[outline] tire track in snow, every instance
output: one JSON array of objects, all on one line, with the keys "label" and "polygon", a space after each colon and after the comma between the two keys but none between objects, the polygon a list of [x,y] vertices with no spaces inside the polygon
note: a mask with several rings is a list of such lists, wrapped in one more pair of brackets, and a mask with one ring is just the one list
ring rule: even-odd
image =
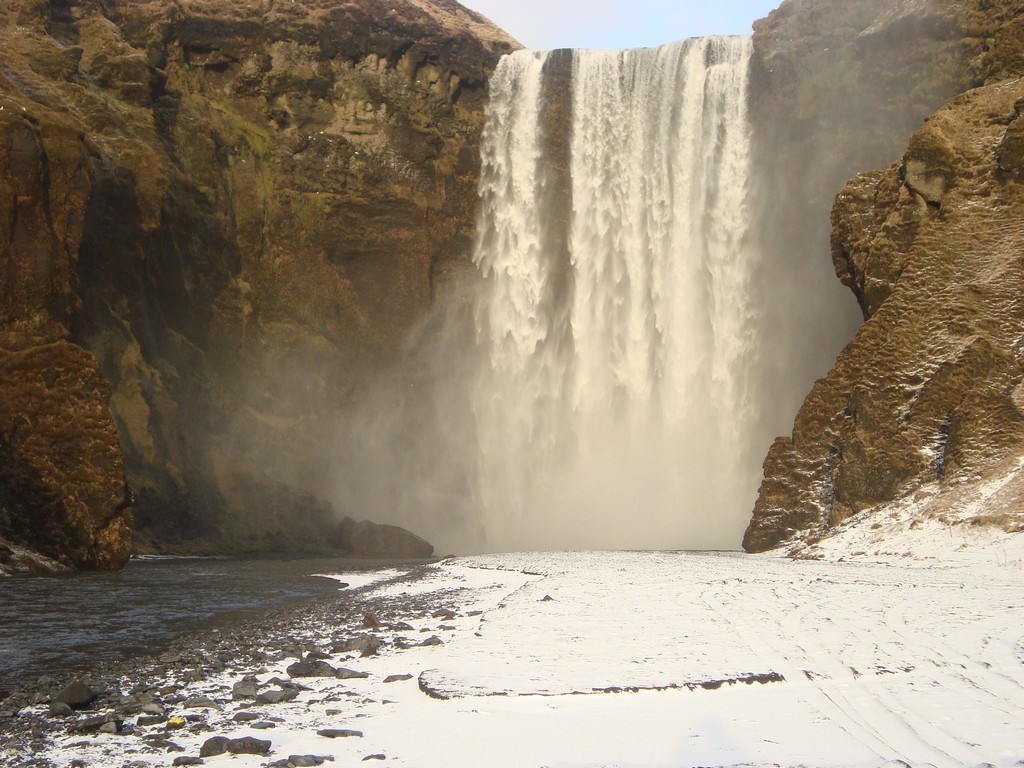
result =
[{"label": "tire track in snow", "polygon": [[[805,654],[798,644],[790,643],[790,647],[784,647],[779,640],[792,638],[784,635],[777,617],[764,611],[761,606],[767,603],[780,610],[789,600],[778,593],[778,584],[774,585],[775,599],[771,601],[743,598],[735,592],[724,588],[732,580],[722,580],[720,590],[705,589],[701,596],[707,607],[727,623],[753,652],[765,657],[765,666],[782,675],[793,688],[795,694],[806,706],[882,759],[887,759],[891,752],[882,735],[874,727],[830,696],[803,663]],[[760,614],[762,619],[756,632],[746,617]],[[749,587],[751,583],[739,582]]]},{"label": "tire track in snow", "polygon": [[[1024,685],[1009,675],[993,670],[1020,668],[1011,661],[1012,651],[1004,650],[1012,647],[1008,640],[1019,636],[1019,630],[1012,629],[1002,634],[997,629],[1007,621],[1002,615],[983,618],[972,615],[964,625],[972,630],[972,637],[960,642],[970,644],[970,648],[957,647],[957,638],[965,632],[956,628],[950,629],[950,613],[948,609],[943,612],[944,622],[935,622],[927,630],[921,629],[915,630],[907,617],[918,606],[908,601],[894,603],[885,612],[884,619],[887,627],[896,634],[908,638],[913,637],[913,642],[947,678],[942,680],[934,679],[935,684],[947,686],[955,682],[961,695],[972,700],[987,711],[999,711],[1013,722],[1024,722]],[[995,664],[984,659],[986,648],[998,653],[1000,648],[1004,649],[1002,654],[1005,658]],[[935,642],[936,633],[941,633],[941,642]]]},{"label": "tire track in snow", "polygon": [[[926,762],[939,766],[958,768],[977,761],[971,751],[971,746],[919,715],[899,701],[892,689],[898,686],[914,686],[909,678],[922,676],[934,681],[927,673],[918,670],[915,661],[924,658],[920,647],[909,634],[895,633],[882,644],[877,641],[885,636],[886,625],[881,605],[861,605],[847,597],[809,603],[805,609],[790,617],[795,623],[789,627],[791,632],[800,632],[805,644],[813,648],[808,654],[819,663],[846,672],[834,675],[837,684],[830,689],[833,695],[848,687],[851,695],[841,694],[847,705],[857,710],[881,736],[889,748],[899,753],[893,757],[916,763]],[[879,666],[873,674],[859,677],[825,643],[813,641],[817,634],[812,628],[819,625],[821,621],[808,621],[808,615],[815,610],[830,622],[842,621],[843,628],[855,638],[854,647],[862,648],[873,644],[880,651],[887,645],[894,669]],[[858,620],[843,620],[843,613],[849,619],[854,609],[858,615]],[[806,590],[805,600],[814,600],[811,591]],[[873,589],[882,590],[887,585],[877,584]],[[892,590],[893,597],[899,590]]]},{"label": "tire track in snow", "polygon": [[[812,678],[812,682],[826,698],[875,736],[884,746],[880,754],[888,759],[898,758],[915,762],[929,762],[939,767],[959,768],[965,763],[939,744],[946,740],[935,732],[928,732],[927,724],[909,716],[904,707],[891,699],[886,688],[889,683],[878,674],[862,678],[830,645],[816,638],[825,634],[818,629],[829,625],[833,636],[845,631],[857,638],[856,647],[865,647],[879,632],[871,606],[859,605],[846,593],[839,599],[824,600],[808,586],[789,582],[785,585],[791,590],[788,601],[797,607],[785,615],[780,622],[781,635],[788,637],[805,656],[812,673],[821,676]],[[865,624],[872,625],[870,634],[863,629]],[[884,589],[885,585],[875,584],[873,590]],[[852,615],[856,609],[856,620]]]}]

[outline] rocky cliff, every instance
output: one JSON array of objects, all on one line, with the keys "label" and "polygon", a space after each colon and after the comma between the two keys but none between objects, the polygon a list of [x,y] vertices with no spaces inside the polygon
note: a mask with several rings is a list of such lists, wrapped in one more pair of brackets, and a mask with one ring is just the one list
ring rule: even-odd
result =
[{"label": "rocky cliff", "polygon": [[[0,12],[0,209],[9,232],[0,241],[0,349],[4,349],[0,425],[5,462],[30,440],[69,441],[101,480],[83,501],[59,473],[34,485],[26,478],[39,467],[24,462],[0,476],[4,515],[0,535],[21,541],[49,540],[59,513],[30,522],[37,497],[116,543],[108,555],[66,555],[77,565],[123,562],[128,522],[124,475],[133,491],[142,546],[236,551],[302,548],[331,539],[345,546],[351,525],[334,528],[332,512],[316,497],[327,461],[320,453],[331,419],[362,375],[393,355],[454,266],[464,262],[472,234],[481,123],[488,76],[498,56],[517,45],[485,19],[448,0],[6,0]],[[45,398],[63,401],[44,430],[24,404]],[[101,423],[111,413],[123,451],[123,469],[112,428]]]},{"label": "rocky cliff", "polygon": [[[798,413],[791,436],[777,439],[764,462],[765,476],[743,546],[756,551],[799,540],[798,552],[813,555],[813,542],[852,517],[914,493],[965,501],[963,486],[995,473],[1003,477],[1024,449],[1022,342],[1024,338],[1024,306],[1021,299],[1024,207],[1022,108],[1024,101],[1024,2],[903,3],[877,14],[856,38],[893,37],[902,29],[925,30],[940,66],[928,76],[962,92],[918,127],[902,157],[885,170],[858,174],[837,196],[832,213],[832,252],[836,274],[854,293],[866,320],[827,376],[817,382]],[[991,522],[1020,530],[1020,513],[1009,514],[1003,498],[1000,514],[953,515],[949,504],[936,502],[930,513],[963,522]]]}]

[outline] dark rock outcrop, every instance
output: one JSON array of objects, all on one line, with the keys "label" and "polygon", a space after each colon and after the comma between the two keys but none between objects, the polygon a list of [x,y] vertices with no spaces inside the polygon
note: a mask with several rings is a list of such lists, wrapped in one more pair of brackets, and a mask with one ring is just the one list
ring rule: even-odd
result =
[{"label": "dark rock outcrop", "polygon": [[[483,18],[449,0],[297,0],[287,3],[222,0],[9,0],[0,9],[0,209],[10,231],[0,239],[0,350],[48,352],[74,345],[91,353],[110,385],[109,402],[123,450],[124,470],[136,496],[139,545],[147,549],[239,551],[305,549],[320,540],[334,513],[317,498],[325,494],[332,415],[342,408],[359,378],[394,355],[449,273],[465,263],[473,228],[479,140],[488,75],[499,55],[517,45]],[[23,520],[22,507],[5,503],[8,518]],[[118,478],[118,497],[105,515],[123,503],[123,478]],[[65,422],[74,434],[77,417],[64,408]]]},{"label": "dark rock outcrop", "polygon": [[[979,86],[953,99],[914,133],[901,160],[886,170],[859,174],[840,192],[833,209],[832,250],[837,275],[855,292],[866,321],[829,374],[815,385],[797,416],[791,437],[777,439],[764,463],[765,477],[744,545],[748,550],[765,550],[800,535],[821,536],[854,514],[894,500],[928,484],[941,492],[1005,467],[1024,447],[1021,340],[1024,336],[1024,305],[1021,301],[1024,194],[1018,149],[1024,91],[1024,3],[931,4],[964,38],[960,48],[970,54],[962,74]],[[920,23],[909,10],[901,24]]]}]

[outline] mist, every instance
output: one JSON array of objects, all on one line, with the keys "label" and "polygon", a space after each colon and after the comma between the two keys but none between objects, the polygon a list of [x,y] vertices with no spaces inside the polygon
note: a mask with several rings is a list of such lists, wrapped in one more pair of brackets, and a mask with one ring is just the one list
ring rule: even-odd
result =
[{"label": "mist", "polygon": [[782,384],[772,373],[778,347],[802,342],[767,320],[781,287],[802,278],[780,273],[771,280],[753,232],[751,130],[747,110],[751,48],[749,37],[693,39],[650,50],[519,52],[503,59],[493,77],[482,150],[480,203],[473,269],[455,279],[411,338],[402,360],[360,392],[334,448],[334,505],[379,522],[400,525],[428,539],[443,553],[559,549],[737,549],[756,497],[761,462],[773,436],[785,430],[814,373],[790,371]]}]

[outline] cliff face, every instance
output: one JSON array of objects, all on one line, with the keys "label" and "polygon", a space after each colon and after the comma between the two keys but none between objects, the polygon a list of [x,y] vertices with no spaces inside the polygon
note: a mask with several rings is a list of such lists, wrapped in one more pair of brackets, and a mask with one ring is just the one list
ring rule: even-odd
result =
[{"label": "cliff face", "polygon": [[[42,360],[64,340],[89,351],[110,383],[109,404],[120,438],[142,542],[234,550],[300,547],[323,540],[331,514],[315,497],[327,460],[318,455],[329,420],[362,374],[393,355],[448,273],[464,260],[472,237],[480,133],[488,74],[499,55],[517,45],[481,17],[448,0],[241,2],[226,0],[9,0],[0,11],[0,208],[10,231],[0,242],[0,348],[15,353],[34,350]],[[0,414],[8,443],[17,418]],[[92,387],[91,409],[105,401],[103,387]],[[80,376],[88,374],[90,356],[79,349]],[[22,507],[3,505],[11,518]]]},{"label": "cliff face", "polygon": [[[946,104],[914,133],[901,159],[885,170],[858,174],[837,196],[832,215],[832,251],[836,274],[853,290],[866,320],[827,376],[817,382],[798,413],[791,436],[777,439],[764,462],[765,477],[744,543],[748,550],[763,550],[798,537],[801,551],[851,516],[916,492],[939,495],[994,472],[1001,472],[1021,454],[1024,309],[1021,298],[1024,195],[1021,146],[1022,55],[1024,51],[1024,3],[977,3],[929,5],[961,42],[953,44],[949,82],[956,83],[956,62],[963,64],[960,82],[977,85]],[[901,24],[920,24],[914,3],[895,13]],[[1000,515],[999,523],[1016,527],[1013,516]]]}]

